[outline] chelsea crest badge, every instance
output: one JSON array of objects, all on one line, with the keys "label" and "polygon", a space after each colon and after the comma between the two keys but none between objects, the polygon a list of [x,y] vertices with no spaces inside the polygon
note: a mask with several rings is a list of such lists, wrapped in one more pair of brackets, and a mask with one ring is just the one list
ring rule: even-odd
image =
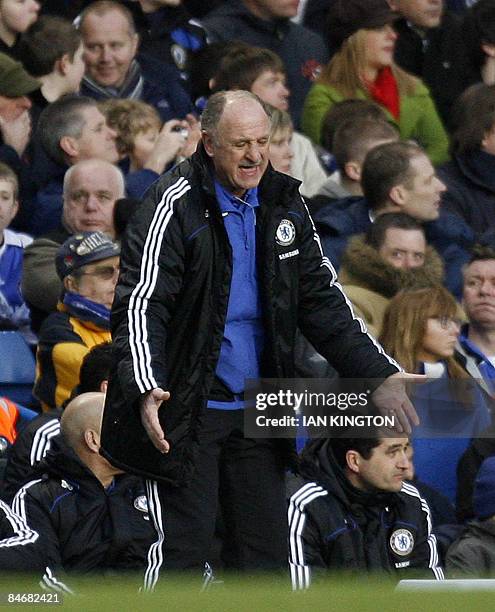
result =
[{"label": "chelsea crest badge", "polygon": [[276,241],[278,245],[285,246],[290,246],[294,242],[296,234],[295,226],[290,220],[286,219],[282,219],[280,222],[276,232]]}]

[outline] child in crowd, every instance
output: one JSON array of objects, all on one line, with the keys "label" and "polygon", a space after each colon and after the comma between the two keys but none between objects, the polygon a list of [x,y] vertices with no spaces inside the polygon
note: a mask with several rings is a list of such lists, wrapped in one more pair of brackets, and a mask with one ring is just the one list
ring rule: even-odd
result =
[{"label": "child in crowd", "polygon": [[110,99],[100,104],[100,110],[105,116],[108,124],[117,134],[116,142],[118,151],[122,159],[127,157],[129,161],[129,172],[134,172],[146,168],[161,174],[168,165],[191,154],[191,139],[197,137],[190,133],[195,129],[185,121],[174,120],[168,121],[162,126],[161,118],[153,107],[141,101],[126,99]]},{"label": "child in crowd", "polygon": [[271,163],[275,170],[291,175],[291,163],[294,156],[291,146],[293,131],[293,127],[291,119],[287,112],[273,108],[272,115],[270,147],[270,151],[269,158]]},{"label": "child in crowd", "polygon": [[23,255],[23,249],[32,242],[32,238],[26,234],[18,233],[7,228],[16,214],[19,206],[18,197],[18,180],[16,175],[10,167],[0,162],[0,330],[13,330],[18,329],[29,343],[34,344],[36,339],[30,329],[30,313],[21,293],[21,286]]}]

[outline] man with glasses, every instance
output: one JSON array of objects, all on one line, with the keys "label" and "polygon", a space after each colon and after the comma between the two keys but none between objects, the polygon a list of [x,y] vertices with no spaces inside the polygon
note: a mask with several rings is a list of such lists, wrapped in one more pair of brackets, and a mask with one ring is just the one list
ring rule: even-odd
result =
[{"label": "man with glasses", "polygon": [[110,311],[118,278],[120,247],[106,235],[99,231],[87,232],[77,233],[65,241],[58,250],[55,260],[57,272],[63,284],[64,291],[56,313],[51,314],[41,326],[37,358],[37,377],[34,389],[34,393],[41,402],[44,410],[58,408],[62,405],[78,382],[80,367],[84,357],[94,346],[111,340],[110,329]]}]

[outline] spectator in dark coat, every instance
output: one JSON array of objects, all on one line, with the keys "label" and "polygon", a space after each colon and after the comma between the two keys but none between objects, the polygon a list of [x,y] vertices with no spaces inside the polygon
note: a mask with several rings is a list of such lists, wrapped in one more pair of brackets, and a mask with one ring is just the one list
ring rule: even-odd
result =
[{"label": "spectator in dark coat", "polygon": [[[60,432],[60,418],[62,413],[60,409],[45,412],[30,421],[19,433],[13,445],[8,449],[7,460],[1,492],[1,497],[10,503],[18,489],[26,482],[32,479],[37,469],[38,464],[42,461],[51,447],[52,441]],[[79,372],[79,383],[73,390],[70,400],[83,393],[94,392],[106,392],[109,372],[112,347],[111,343],[103,343],[92,348],[84,358]]]},{"label": "spectator in dark coat", "polygon": [[206,34],[204,30],[196,20],[192,20],[182,0],[139,0],[123,3],[132,10],[140,40],[139,51],[154,58],[161,64],[165,62],[171,64],[178,72],[180,77],[187,87],[191,62],[191,56],[206,45]]},{"label": "spectator in dark coat", "polygon": [[456,124],[452,144],[452,159],[438,173],[448,188],[442,199],[444,208],[460,216],[472,229],[478,237],[488,229],[495,229],[495,85],[487,85],[480,83],[469,88],[461,97],[456,105],[454,115]]},{"label": "spectator in dark coat", "polygon": [[183,118],[193,110],[191,100],[178,80],[176,70],[162,65],[161,77],[159,81],[151,75],[152,71],[156,75],[158,68],[148,69],[148,75],[136,58],[139,39],[131,14],[123,5],[111,0],[101,0],[90,5],[81,13],[80,28],[85,49],[84,58],[86,65],[86,75],[83,80],[81,93],[97,100],[112,98],[128,98],[141,100],[155,107],[164,122],[172,119]]},{"label": "spectator in dark coat", "polygon": [[320,36],[289,20],[297,14],[297,3],[280,2],[275,0],[245,0],[241,2],[229,0],[207,15],[201,22],[213,41],[228,40],[239,40],[254,46],[267,48],[279,55],[284,63],[291,95],[291,113],[295,128],[299,128],[303,102],[320,67],[328,61],[328,54],[324,41]]},{"label": "spectator in dark coat", "polygon": [[459,17],[444,10],[444,1],[440,0],[389,0],[390,6],[398,12],[401,17],[395,25],[398,36],[395,52],[396,62],[405,70],[419,77],[429,88],[441,118],[447,128],[450,128],[450,110],[453,103],[465,88],[466,45]]}]

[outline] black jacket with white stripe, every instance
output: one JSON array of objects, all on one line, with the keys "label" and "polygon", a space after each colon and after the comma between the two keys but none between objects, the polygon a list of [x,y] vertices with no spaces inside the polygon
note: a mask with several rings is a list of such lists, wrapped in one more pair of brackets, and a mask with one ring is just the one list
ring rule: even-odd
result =
[{"label": "black jacket with white stripe", "polygon": [[443,579],[443,572],[439,564],[436,542],[432,527],[429,507],[414,486],[404,483],[400,493],[364,493],[352,487],[333,457],[328,439],[312,441],[301,466],[299,475],[289,479],[288,491],[289,501],[288,518],[289,522],[289,560],[293,589],[309,588],[313,576],[327,572],[348,572],[356,575],[371,572],[407,573],[409,578],[417,576]]},{"label": "black jacket with white stripe", "polygon": [[54,410],[41,414],[27,424],[19,433],[13,445],[9,447],[1,495],[2,499],[10,503],[19,488],[30,479],[36,469],[37,464],[43,459],[50,448],[52,438],[59,434],[61,410]]},{"label": "black jacket with white stripe", "polygon": [[[144,201],[128,225],[121,252],[121,273],[112,310],[112,329],[114,357],[102,426],[103,453],[113,464],[129,471],[175,484],[188,480],[205,403],[211,397],[226,317],[232,269],[231,248],[216,199],[210,159],[200,145],[198,152],[163,176],[150,188]],[[353,316],[351,307],[338,285],[334,269],[322,253],[319,238],[298,190],[299,182],[268,167],[259,185],[256,235],[259,288],[262,302],[265,338],[261,374],[267,378],[289,378],[294,376],[294,346],[297,327],[343,377],[384,378],[398,371],[398,367],[366,332],[364,324]],[[154,448],[141,423],[139,401],[142,395],[158,386],[171,392],[170,400],[162,404],[159,416],[166,438],[172,445],[166,456]],[[282,221],[288,236],[276,236]]]},{"label": "black jacket with white stripe", "polygon": [[0,570],[25,570],[34,571],[47,568],[44,579],[49,587],[61,572],[94,573],[133,571],[144,571],[149,549],[158,537],[149,516],[144,487],[141,479],[124,474],[115,477],[111,486],[105,489],[94,475],[64,443],[60,435],[52,440],[52,447],[44,461],[39,464],[37,477],[20,488],[12,503],[13,518],[5,517],[17,536],[14,543],[9,532],[1,534],[0,547]]}]

